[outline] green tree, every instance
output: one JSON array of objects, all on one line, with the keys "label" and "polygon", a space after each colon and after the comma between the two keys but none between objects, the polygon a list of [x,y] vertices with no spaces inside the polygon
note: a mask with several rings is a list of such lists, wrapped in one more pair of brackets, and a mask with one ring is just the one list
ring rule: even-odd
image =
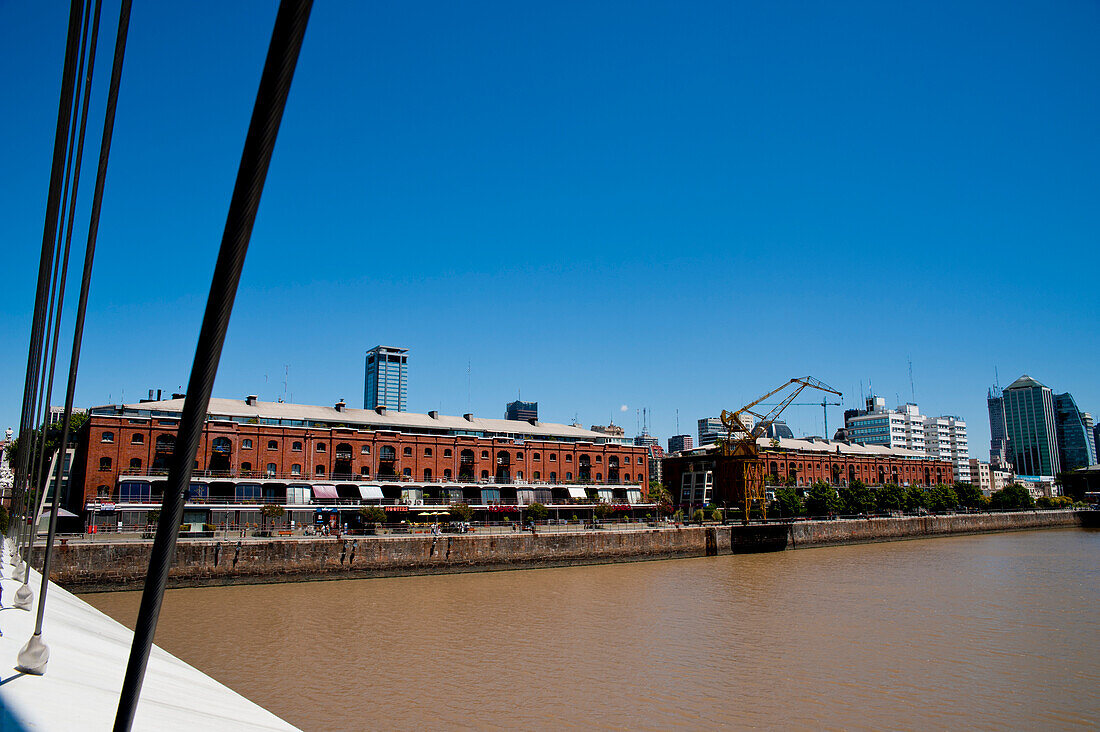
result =
[{"label": "green tree", "polygon": [[369,527],[386,522],[387,518],[385,510],[380,506],[362,506],[358,512],[361,523]]},{"label": "green tree", "polygon": [[452,517],[458,521],[463,522],[469,522],[473,520],[474,514],[474,509],[465,503],[458,503],[450,505],[449,512]]},{"label": "green tree", "polygon": [[956,509],[959,505],[959,499],[954,489],[944,484],[939,484],[928,490],[928,497],[927,506],[931,511],[943,512]]},{"label": "green tree", "polygon": [[[42,432],[41,428],[35,428],[24,433],[13,439],[7,450],[9,463],[13,470],[18,463],[20,454],[25,445],[32,445],[32,451],[28,465],[32,466],[32,471],[38,456],[37,446]],[[47,427],[45,438],[45,452],[44,473],[48,473],[50,460],[59,447],[61,437],[62,425],[58,422]],[[75,437],[87,422],[88,417],[86,413],[73,413],[70,418],[69,447],[75,445]],[[46,476],[42,475],[37,488],[41,488]]]},{"label": "green tree", "polygon": [[885,511],[897,511],[904,510],[907,505],[907,497],[905,489],[895,483],[887,483],[874,491],[875,504],[877,509]]},{"label": "green tree", "polygon": [[875,497],[870,490],[862,481],[854,480],[849,485],[839,487],[838,493],[844,513],[851,515],[864,513],[873,509],[875,505]]},{"label": "green tree", "polygon": [[147,512],[146,517],[146,526],[155,526],[159,522],[159,518],[161,513],[160,509],[152,509]]},{"label": "green tree", "polygon": [[266,504],[261,509],[261,515],[263,518],[261,529],[267,528],[266,527],[267,520],[271,520],[273,524],[275,520],[283,517],[286,513],[285,509],[282,505],[272,504]]},{"label": "green tree", "polygon": [[775,509],[780,517],[788,518],[801,515],[803,510],[803,504],[801,499],[793,488],[788,486],[776,489]]},{"label": "green tree", "polygon": [[651,481],[648,497],[650,502],[656,503],[656,511],[658,516],[672,514],[672,509],[671,496],[668,490],[657,481]]},{"label": "green tree", "polygon": [[613,511],[611,506],[605,502],[598,502],[593,509],[595,519],[604,520],[610,517]]},{"label": "green tree", "polygon": [[1030,509],[1035,507],[1034,501],[1027,489],[1018,484],[1013,484],[1000,491],[995,492],[991,497],[991,507],[998,509],[1005,509],[1009,510],[1020,509]]},{"label": "green tree", "polygon": [[980,489],[968,482],[959,482],[955,484],[955,489],[960,505],[970,508],[981,508],[988,504],[988,500],[983,494]]},{"label": "green tree", "polygon": [[807,493],[805,502],[807,513],[812,516],[822,516],[838,512],[841,508],[841,502],[836,489],[824,482],[820,481],[813,484]]},{"label": "green tree", "polygon": [[532,521],[545,521],[549,515],[549,511],[546,506],[537,502],[529,504],[526,508],[526,514],[528,519]]},{"label": "green tree", "polygon": [[705,519],[705,511],[701,508],[695,510],[692,516],[692,520],[697,524],[701,524]]},{"label": "green tree", "polygon": [[921,486],[911,485],[905,491],[905,506],[906,510],[913,511],[923,508],[927,508],[928,497],[926,491]]}]

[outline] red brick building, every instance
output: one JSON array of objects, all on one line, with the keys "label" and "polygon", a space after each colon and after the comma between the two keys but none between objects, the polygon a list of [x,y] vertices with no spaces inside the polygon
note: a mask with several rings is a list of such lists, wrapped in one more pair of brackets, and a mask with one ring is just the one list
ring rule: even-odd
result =
[{"label": "red brick building", "polygon": [[[794,439],[784,438],[779,439],[759,438],[759,448],[764,474],[777,482],[790,479],[795,486],[807,486],[820,481],[836,486],[845,485],[857,479],[868,485],[896,484],[926,486],[954,483],[952,462],[932,458],[912,450],[817,438]],[[716,482],[717,462],[741,458],[727,458],[720,455],[715,445],[697,448],[665,459],[663,463],[665,482],[674,503],[684,506],[739,504],[742,497],[724,494],[725,487]]]},{"label": "red brick building", "polygon": [[[645,449],[618,438],[576,426],[529,421],[390,412],[383,407],[372,410],[349,409],[342,402],[330,407],[263,402],[249,396],[246,400],[212,399],[197,455],[188,504],[191,519],[217,523],[218,510],[274,502],[303,513],[313,505],[358,505],[370,502],[393,506],[438,506],[462,501],[480,507],[520,506],[537,501],[549,505],[593,504],[598,501],[627,506],[645,502],[650,471]],[[184,399],[177,399],[93,408],[80,436],[74,485],[70,506],[88,511],[142,511],[159,504]]]}]

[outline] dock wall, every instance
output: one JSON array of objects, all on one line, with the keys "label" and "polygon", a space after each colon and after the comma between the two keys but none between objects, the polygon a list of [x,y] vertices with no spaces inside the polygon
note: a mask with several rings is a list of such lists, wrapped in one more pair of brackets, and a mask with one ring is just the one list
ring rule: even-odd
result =
[{"label": "dock wall", "polygon": [[[690,526],[626,531],[611,530],[483,535],[403,536],[243,540],[180,540],[169,580],[169,587],[263,583],[561,566],[791,549],[999,531],[1079,526],[1080,518],[1072,511],[1034,512],[808,521],[790,524]],[[53,581],[74,591],[135,590],[144,582],[151,542],[73,543],[58,547],[53,563]]]}]

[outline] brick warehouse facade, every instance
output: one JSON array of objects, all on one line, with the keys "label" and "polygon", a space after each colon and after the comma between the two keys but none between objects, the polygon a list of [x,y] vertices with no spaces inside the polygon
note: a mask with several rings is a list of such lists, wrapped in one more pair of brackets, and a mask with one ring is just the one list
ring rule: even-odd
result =
[{"label": "brick warehouse facade", "polygon": [[[245,400],[212,399],[196,458],[193,479],[209,483],[211,502],[216,492],[232,496],[231,486],[253,480],[263,487],[263,497],[288,502],[286,486],[293,484],[344,483],[385,485],[386,498],[399,499],[401,486],[416,485],[423,497],[444,501],[454,499],[461,488],[487,485],[500,486],[500,502],[523,500],[515,491],[535,487],[551,500],[571,496],[567,486],[589,486],[608,502],[638,503],[647,493],[649,470],[646,450],[576,426],[523,421],[388,412],[382,407],[375,410],[349,410],[342,402],[330,407],[259,402],[251,396]],[[125,501],[119,490],[130,478],[150,481],[153,495],[166,473],[184,400],[176,400],[94,408],[80,435],[73,483],[75,489],[67,502],[76,511],[94,503]]]},{"label": "brick warehouse facade", "polygon": [[[760,438],[759,446],[764,475],[782,481],[791,478],[796,486],[806,487],[820,480],[835,486],[845,485],[857,479],[868,485],[881,485],[885,483],[925,486],[955,482],[952,462],[927,457],[917,451],[818,438],[796,439],[776,439]],[[663,462],[665,481],[674,503],[686,506],[740,504],[741,498],[735,495],[725,495],[726,488],[716,476],[726,474],[724,462],[742,459],[722,457],[715,446],[708,446],[667,458]]]}]

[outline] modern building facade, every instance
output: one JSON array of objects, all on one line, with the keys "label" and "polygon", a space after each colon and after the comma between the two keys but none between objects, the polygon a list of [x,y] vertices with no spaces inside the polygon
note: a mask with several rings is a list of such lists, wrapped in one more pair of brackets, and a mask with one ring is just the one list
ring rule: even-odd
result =
[{"label": "modern building facade", "polygon": [[[697,446],[702,446],[714,444],[717,440],[726,438],[728,432],[719,417],[708,417],[698,420],[698,441]],[[755,425],[755,417],[750,414],[742,414],[741,419],[747,428],[752,429]]]},{"label": "modern building facade", "polygon": [[794,434],[785,421],[781,420],[776,420],[766,425],[765,430],[765,436],[769,438],[784,439],[794,439]]},{"label": "modern building facade", "polygon": [[1071,471],[1097,463],[1091,425],[1091,416],[1081,412],[1071,394],[1067,392],[1053,396],[1054,402],[1056,429],[1060,465],[1062,471]]},{"label": "modern building facade", "polygon": [[381,406],[394,411],[403,412],[407,411],[407,367],[408,349],[389,347],[379,345],[367,352],[365,364],[365,376],[364,409],[374,409]]},{"label": "modern building facade", "polygon": [[847,413],[845,426],[847,439],[869,445],[907,449],[953,463],[955,479],[964,482],[970,481],[970,463],[966,424],[960,417],[948,415],[933,417],[920,414],[917,404],[907,403],[892,410],[887,409],[884,398],[873,395],[866,400],[866,409],[853,414]]},{"label": "modern building facade", "polygon": [[991,387],[987,393],[987,403],[990,431],[990,455],[989,459],[991,465],[1004,465],[1009,462],[1009,450],[1005,422],[1005,414],[1003,392],[997,387]]},{"label": "modern building facade", "polygon": [[525,402],[517,400],[506,405],[505,415],[505,419],[510,420],[538,420],[538,402]]},{"label": "modern building facade", "polygon": [[1009,447],[1010,461],[1017,473],[1034,476],[1054,476],[1061,472],[1053,394],[1049,388],[1025,374],[1004,389],[1005,432]]},{"label": "modern building facade", "polygon": [[668,453],[674,453],[681,452],[685,450],[691,450],[694,446],[694,441],[693,436],[685,434],[683,435],[676,435],[668,438]]},{"label": "modern building facade", "polygon": [[[308,520],[314,511],[333,510],[354,516],[362,503],[376,502],[389,511],[418,513],[454,503],[468,503],[481,512],[502,511],[535,502],[560,506],[599,501],[626,506],[643,503],[649,478],[649,450],[612,441],[608,436],[576,426],[437,414],[392,413],[383,405],[374,410],[349,409],[342,401],[331,407],[259,401],[251,396],[244,400],[211,399],[187,503],[187,522],[224,523],[228,512],[257,514],[262,503],[283,504],[298,522]],[[78,441],[73,493],[84,500],[71,507],[98,515],[126,512],[125,524],[133,523],[160,500],[184,402],[180,399],[93,408]]]}]

